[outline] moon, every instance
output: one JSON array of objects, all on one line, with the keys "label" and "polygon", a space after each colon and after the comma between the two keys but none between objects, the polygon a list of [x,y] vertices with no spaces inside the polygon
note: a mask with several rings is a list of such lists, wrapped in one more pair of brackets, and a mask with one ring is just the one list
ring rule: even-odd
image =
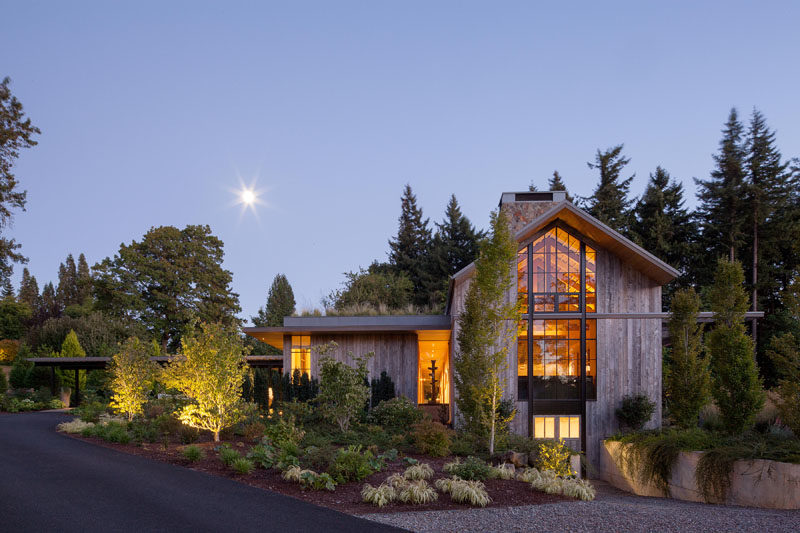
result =
[{"label": "moon", "polygon": [[246,206],[252,206],[256,203],[257,199],[257,195],[252,189],[248,189],[244,188],[240,193],[240,199],[242,203]]}]

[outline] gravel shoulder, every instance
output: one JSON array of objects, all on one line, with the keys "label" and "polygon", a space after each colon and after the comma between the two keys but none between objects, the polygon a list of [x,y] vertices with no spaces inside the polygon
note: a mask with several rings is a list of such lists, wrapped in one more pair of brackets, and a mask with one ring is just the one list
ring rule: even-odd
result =
[{"label": "gravel shoulder", "polygon": [[533,532],[544,531],[586,532],[603,531],[630,532],[674,531],[689,532],[800,532],[800,511],[774,510],[704,504],[667,499],[640,497],[623,492],[601,481],[592,481],[597,490],[597,498],[591,502],[572,501],[550,504],[514,507],[363,515],[364,518],[418,532],[466,532],[519,531]]}]

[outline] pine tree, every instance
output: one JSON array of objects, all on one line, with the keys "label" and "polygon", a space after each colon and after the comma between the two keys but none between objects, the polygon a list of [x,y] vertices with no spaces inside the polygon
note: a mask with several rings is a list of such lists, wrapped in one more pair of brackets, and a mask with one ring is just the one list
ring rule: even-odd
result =
[{"label": "pine tree", "polygon": [[398,271],[406,273],[414,286],[415,303],[419,305],[426,305],[429,299],[425,289],[424,271],[430,251],[431,239],[431,233],[428,219],[423,219],[422,209],[417,206],[417,200],[410,186],[406,184],[401,201],[401,211],[397,236],[389,241],[390,248],[389,259],[390,264]]},{"label": "pine tree", "polygon": [[76,299],[79,304],[83,305],[92,295],[92,280],[91,273],[85,256],[82,252],[79,256],[77,268],[77,295]]},{"label": "pine tree", "polygon": [[39,304],[39,290],[36,278],[30,274],[27,268],[23,268],[22,278],[18,295],[18,300],[25,303],[35,312]]},{"label": "pine tree", "polygon": [[274,327],[283,327],[283,317],[293,315],[295,311],[295,300],[292,288],[284,274],[278,273],[274,278],[268,292],[266,306],[259,308],[257,316],[252,317],[252,321],[256,326],[261,327],[273,326]]},{"label": "pine tree", "polygon": [[598,170],[600,174],[600,182],[590,198],[583,198],[583,207],[593,216],[613,229],[623,234],[628,235],[632,216],[631,211],[632,200],[628,199],[630,185],[634,175],[622,180],[620,176],[623,169],[631,160],[622,155],[623,144],[609,148],[603,152],[598,149],[594,163],[587,163],[589,168]]},{"label": "pine tree", "polygon": [[636,203],[630,236],[645,249],[681,271],[682,276],[667,287],[663,294],[664,303],[668,304],[671,293],[678,287],[687,287],[691,282],[691,262],[695,254],[698,231],[696,223],[692,216],[684,206],[684,192],[682,184],[671,178],[667,171],[659,166],[654,173],[650,173],[650,179],[643,195]]},{"label": "pine tree", "polygon": [[425,269],[425,282],[431,305],[435,307],[441,307],[444,303],[450,276],[461,270],[475,260],[478,254],[480,240],[484,237],[484,233],[476,230],[470,221],[461,211],[455,195],[451,195],[442,223],[436,223],[436,232],[432,241],[428,265]]},{"label": "pine tree", "polygon": [[552,177],[549,180],[549,191],[566,191],[566,200],[570,202],[574,202],[574,199],[569,193],[566,186],[557,170],[555,170]]},{"label": "pine tree", "polygon": [[467,292],[464,309],[459,317],[458,348],[454,360],[454,379],[458,409],[464,429],[475,436],[488,439],[489,454],[493,454],[496,437],[502,434],[510,420],[501,416],[501,402],[504,390],[507,385],[505,375],[508,365],[507,357],[508,347],[516,339],[519,304],[515,301],[509,302],[506,296],[507,288],[514,282],[515,274],[510,267],[517,254],[517,244],[511,233],[506,215],[496,210],[491,217],[491,233],[489,238],[482,241],[479,257],[476,261],[475,273]]},{"label": "pine tree", "polygon": [[703,356],[702,349],[703,326],[697,321],[701,300],[693,288],[676,291],[671,302],[671,314],[668,325],[671,345],[669,370],[666,381],[669,410],[672,417],[680,427],[689,428],[697,426],[699,414],[710,398],[710,373],[708,360]]},{"label": "pine tree", "polygon": [[59,266],[58,281],[58,285],[56,289],[57,298],[61,307],[64,308],[79,303],[78,298],[78,278],[76,265],[72,254],[68,254],[66,261]]},{"label": "pine tree", "polygon": [[737,111],[733,108],[724,127],[718,154],[714,156],[716,166],[708,180],[694,180],[698,188],[697,196],[699,203],[696,214],[701,230],[701,248],[705,252],[698,255],[694,268],[700,284],[708,284],[712,279],[718,257],[725,256],[730,261],[736,260],[739,256],[744,243],[746,214],[744,204],[745,195],[744,182],[745,171],[744,166],[743,127],[739,121]]},{"label": "pine tree", "polygon": [[0,296],[3,299],[15,299],[15,292],[13,286],[9,277],[7,277],[2,280],[2,291],[0,291]]},{"label": "pine tree", "polygon": [[36,321],[40,324],[51,318],[61,317],[62,309],[56,296],[56,291],[51,281],[47,283],[44,285],[40,299],[38,300],[38,304],[36,312]]},{"label": "pine tree", "polygon": [[755,362],[753,341],[746,333],[744,322],[745,313],[749,306],[747,294],[744,288],[744,275],[740,263],[720,259],[715,273],[713,285],[709,289],[708,294],[715,321],[714,328],[707,338],[707,348],[711,356],[712,374],[712,395],[719,409],[724,426],[731,434],[739,434],[752,426],[756,415],[764,404],[764,392]]}]

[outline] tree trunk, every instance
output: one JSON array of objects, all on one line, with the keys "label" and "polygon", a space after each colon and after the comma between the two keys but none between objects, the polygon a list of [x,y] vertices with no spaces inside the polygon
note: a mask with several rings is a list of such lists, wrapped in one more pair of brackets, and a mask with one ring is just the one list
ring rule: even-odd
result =
[{"label": "tree trunk", "polygon": [[[752,292],[752,311],[758,311],[758,291],[757,287],[758,281],[758,268],[759,250],[758,233],[757,206],[754,210],[753,245],[752,272],[752,283],[753,287]],[[757,323],[756,319],[753,319],[752,324],[752,336],[754,344],[757,342]]]},{"label": "tree trunk", "polygon": [[214,442],[218,442],[220,441],[219,437],[220,433],[219,431],[215,431],[214,430],[213,435]]}]

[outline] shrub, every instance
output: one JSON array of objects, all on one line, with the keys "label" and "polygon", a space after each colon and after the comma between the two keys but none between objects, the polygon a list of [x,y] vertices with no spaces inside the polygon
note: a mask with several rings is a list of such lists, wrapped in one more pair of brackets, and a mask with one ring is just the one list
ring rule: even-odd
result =
[{"label": "shrub", "polygon": [[427,464],[418,464],[407,467],[404,472],[403,477],[408,480],[417,480],[428,479],[432,477],[434,473],[433,469]]},{"label": "shrub", "polygon": [[383,483],[377,487],[373,487],[368,483],[363,486],[361,493],[362,501],[378,506],[380,508],[392,502],[396,499],[396,490],[389,484]]},{"label": "shrub", "polygon": [[83,421],[88,422],[97,423],[101,415],[107,413],[107,406],[101,402],[93,401],[82,402],[82,404],[74,409],[73,408],[73,413],[79,417]]},{"label": "shrub", "polygon": [[462,479],[467,480],[485,480],[492,476],[493,468],[482,460],[473,456],[469,456],[463,463],[458,459],[454,462],[445,464],[443,469],[446,473],[457,476]]},{"label": "shrub", "polygon": [[1,396],[5,395],[8,389],[8,383],[6,377],[6,375],[4,371],[0,370],[0,396]]},{"label": "shrub", "polygon": [[621,407],[617,409],[615,413],[621,425],[636,431],[640,430],[650,419],[655,411],[655,403],[650,400],[646,395],[639,394],[625,396],[622,401]]},{"label": "shrub", "polygon": [[237,473],[242,475],[246,475],[251,473],[254,469],[254,465],[252,461],[246,458],[242,457],[238,457],[230,464],[231,468]]},{"label": "shrub", "polygon": [[193,445],[189,445],[184,448],[181,452],[184,458],[191,462],[196,462],[200,460],[205,457],[205,453],[200,447]]},{"label": "shrub", "polygon": [[304,466],[316,471],[328,471],[334,463],[336,458],[339,447],[328,444],[319,447],[313,446],[306,448],[305,453],[301,459]]},{"label": "shrub", "polygon": [[362,453],[360,444],[359,446],[351,446],[346,449],[341,447],[336,454],[334,461],[330,468],[329,472],[338,483],[344,483],[348,481],[360,481],[374,473],[377,469],[371,462],[374,457],[371,452],[367,451]]},{"label": "shrub", "polygon": [[300,475],[300,480],[301,488],[305,489],[307,488],[313,490],[323,490],[334,491],[336,486],[335,480],[327,473],[323,473],[319,474],[310,470],[303,470]]},{"label": "shrub", "polygon": [[242,457],[241,456],[240,453],[226,445],[224,445],[219,447],[218,452],[220,460],[227,466],[232,466],[233,462]]},{"label": "shrub", "polygon": [[595,491],[592,485],[588,481],[574,478],[566,478],[558,477],[554,471],[547,470],[542,472],[530,482],[531,488],[550,494],[559,494],[588,501],[593,500],[595,496]]},{"label": "shrub", "polygon": [[299,484],[301,473],[305,471],[299,466],[293,465],[285,469],[282,473],[282,478],[287,481],[298,482]]},{"label": "shrub", "polygon": [[260,421],[253,421],[244,425],[242,429],[242,433],[245,438],[250,441],[258,441],[264,435],[266,428],[265,424]]},{"label": "shrub", "polygon": [[276,455],[275,449],[268,443],[262,443],[251,448],[246,457],[251,460],[255,465],[265,469],[271,468],[274,466]]},{"label": "shrub", "polygon": [[64,422],[59,424],[57,428],[60,431],[71,434],[75,434],[82,433],[85,429],[93,427],[94,423],[84,421],[78,418],[76,418],[68,422]]},{"label": "shrub", "polygon": [[796,436],[800,437],[800,344],[792,333],[786,333],[779,336],[774,336],[771,340],[767,355],[781,375],[777,389],[777,408],[782,422],[790,428]]},{"label": "shrub", "polygon": [[295,466],[299,465],[299,460],[297,456],[286,450],[280,450],[275,461],[274,466],[280,470],[284,470],[291,466]]},{"label": "shrub", "polygon": [[450,454],[450,447],[452,443],[450,433],[445,426],[438,422],[426,420],[418,423],[413,426],[411,435],[415,447],[419,453],[433,457],[443,457]]},{"label": "shrub", "polygon": [[279,449],[292,451],[297,455],[297,449],[305,434],[303,430],[296,425],[294,416],[287,416],[279,418],[273,422],[266,425],[264,434],[274,447]]},{"label": "shrub", "polygon": [[158,441],[159,437],[158,425],[151,421],[143,420],[135,420],[128,423],[128,429],[134,441],[139,442],[146,442],[153,443]]},{"label": "shrub", "polygon": [[190,444],[196,442],[199,438],[199,429],[184,424],[180,424],[178,431],[178,435],[182,444]]},{"label": "shrub", "polygon": [[444,493],[449,493],[453,501],[457,503],[465,503],[470,505],[484,507],[491,502],[490,498],[483,483],[479,481],[469,481],[455,477],[448,479],[438,479],[435,486]]},{"label": "shrub", "polygon": [[334,341],[324,346],[317,347],[318,353],[323,356],[319,359],[320,377],[320,392],[317,399],[320,412],[327,420],[338,425],[340,431],[346,431],[356,413],[362,410],[370,395],[369,386],[364,384],[367,379],[367,362],[375,353],[369,353],[364,356],[354,357],[349,353],[350,357],[357,365],[353,367],[325,355],[336,350],[337,346]]},{"label": "shrub", "polygon": [[530,483],[537,480],[541,477],[540,472],[535,468],[526,468],[516,472],[515,478],[519,481]]},{"label": "shrub", "polygon": [[503,463],[493,468],[490,477],[493,478],[507,480],[514,479],[516,470],[513,464]]},{"label": "shrub", "polygon": [[82,431],[82,435],[96,437],[104,440],[108,442],[126,444],[130,442],[131,438],[127,430],[127,424],[123,422],[111,421],[104,423],[99,423],[87,428]]},{"label": "shrub", "polygon": [[539,444],[538,465],[539,470],[547,470],[555,472],[558,476],[565,476],[572,475],[570,460],[571,451],[565,445],[562,439],[557,441],[553,440],[544,441]]},{"label": "shrub", "polygon": [[371,405],[376,406],[385,401],[395,398],[395,386],[392,380],[388,375],[386,371],[382,371],[378,379],[373,378],[371,381]]},{"label": "shrub", "polygon": [[406,397],[401,396],[380,402],[371,412],[371,417],[378,424],[388,431],[393,432],[404,432],[414,425],[422,420],[424,415],[420,409]]},{"label": "shrub", "polygon": [[417,480],[419,481],[407,482],[397,495],[397,500],[404,503],[415,504],[423,504],[430,503],[438,499],[438,494],[435,489],[430,486],[425,480]]}]

